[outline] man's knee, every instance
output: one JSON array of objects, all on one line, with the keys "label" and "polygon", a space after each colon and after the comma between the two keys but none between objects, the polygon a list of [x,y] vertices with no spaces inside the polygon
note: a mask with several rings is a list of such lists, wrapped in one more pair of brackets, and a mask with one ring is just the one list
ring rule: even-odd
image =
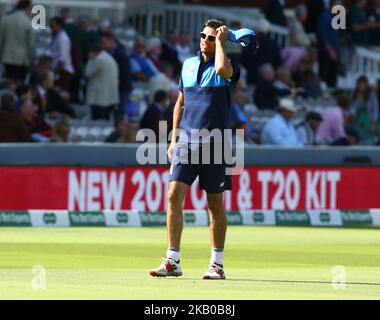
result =
[{"label": "man's knee", "polygon": [[207,201],[208,207],[210,210],[212,214],[224,213],[223,204],[223,195],[221,194],[208,194],[207,197]]},{"label": "man's knee", "polygon": [[170,187],[167,195],[168,199],[168,205],[171,206],[182,206],[182,202],[184,198],[186,192],[186,188],[180,187],[181,186]]}]

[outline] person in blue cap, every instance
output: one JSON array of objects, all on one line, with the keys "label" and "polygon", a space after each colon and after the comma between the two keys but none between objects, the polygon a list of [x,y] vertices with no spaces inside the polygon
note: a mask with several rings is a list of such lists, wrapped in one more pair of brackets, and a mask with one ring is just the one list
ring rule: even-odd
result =
[{"label": "person in blue cap", "polygon": [[[249,37],[254,35],[249,31],[237,33],[230,32],[222,21],[212,19],[205,22],[203,29],[200,33],[200,50],[197,55],[184,61],[179,86],[179,95],[173,113],[173,137],[179,137],[178,142],[173,138],[168,150],[168,156],[172,163],[170,168],[167,212],[168,246],[166,256],[158,268],[150,270],[150,275],[158,277],[173,276],[182,276],[180,261],[180,243],[183,225],[182,205],[186,194],[190,187],[199,175],[200,188],[207,192],[207,205],[210,218],[211,238],[211,257],[208,271],[202,275],[202,279],[226,279],[223,267],[223,258],[227,221],[223,204],[223,191],[232,189],[231,176],[226,174],[226,163],[217,164],[212,158],[208,164],[203,162],[194,163],[192,155],[204,153],[206,149],[211,150],[211,159],[215,151],[223,153],[211,135],[212,130],[217,129],[221,131],[230,128],[231,93],[233,86],[239,79],[239,69],[232,66],[225,52],[225,44],[230,38],[234,41],[243,42],[248,46],[250,45]],[[210,135],[197,136],[192,133],[206,128]],[[182,154],[186,154],[190,160],[187,164],[179,160]]]}]

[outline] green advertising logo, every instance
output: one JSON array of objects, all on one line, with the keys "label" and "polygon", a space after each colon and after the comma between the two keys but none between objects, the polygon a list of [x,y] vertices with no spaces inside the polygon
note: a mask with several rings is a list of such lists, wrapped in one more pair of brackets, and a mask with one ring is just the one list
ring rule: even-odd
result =
[{"label": "green advertising logo", "polygon": [[186,224],[194,224],[196,221],[196,217],[195,213],[191,212],[187,212],[189,213],[185,213],[184,218]]},{"label": "green advertising logo", "polygon": [[252,218],[253,218],[253,222],[256,223],[263,223],[265,220],[265,216],[263,212],[254,212]]},{"label": "green advertising logo", "polygon": [[276,225],[300,226],[309,226],[310,224],[310,219],[308,213],[305,211],[276,211]]},{"label": "green advertising logo", "polygon": [[52,213],[44,213],[43,216],[43,220],[45,224],[54,224],[58,221],[57,220],[56,214]]},{"label": "green advertising logo", "polygon": [[243,224],[243,220],[241,215],[239,211],[230,211],[228,212],[227,213],[227,221],[229,225],[241,225]]},{"label": "green advertising logo", "polygon": [[31,220],[28,211],[1,211],[0,214],[0,226],[31,226]]},{"label": "green advertising logo", "polygon": [[331,221],[331,217],[330,213],[326,212],[322,212],[319,214],[319,218],[322,223],[329,223]]},{"label": "green advertising logo", "polygon": [[129,217],[127,213],[117,213],[116,218],[117,222],[121,224],[127,224],[129,220]]},{"label": "green advertising logo", "polygon": [[142,226],[165,226],[166,224],[166,212],[139,212],[141,222]]},{"label": "green advertising logo", "polygon": [[341,211],[342,221],[343,221],[343,225],[372,225],[373,221],[372,222],[372,217],[369,211],[367,210],[343,210],[345,211]]},{"label": "green advertising logo", "polygon": [[69,212],[69,214],[70,222],[71,226],[105,226],[105,218],[103,212]]}]

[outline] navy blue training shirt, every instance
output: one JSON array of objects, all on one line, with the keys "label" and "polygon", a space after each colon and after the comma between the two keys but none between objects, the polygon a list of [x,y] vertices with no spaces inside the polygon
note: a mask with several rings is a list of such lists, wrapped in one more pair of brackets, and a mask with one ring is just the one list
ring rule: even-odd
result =
[{"label": "navy blue training shirt", "polygon": [[[210,131],[214,129],[229,129],[231,125],[230,117],[231,115],[231,102],[232,86],[239,80],[239,68],[233,68],[233,74],[231,79],[225,79],[217,74],[214,63],[216,59],[212,58],[203,63],[201,59],[201,53],[200,50],[196,56],[185,60],[183,64],[179,86],[179,90],[184,93],[184,104],[185,106],[179,128],[186,132],[189,142],[195,142],[191,137],[191,129],[206,129]],[[184,140],[180,135],[179,141]]]}]

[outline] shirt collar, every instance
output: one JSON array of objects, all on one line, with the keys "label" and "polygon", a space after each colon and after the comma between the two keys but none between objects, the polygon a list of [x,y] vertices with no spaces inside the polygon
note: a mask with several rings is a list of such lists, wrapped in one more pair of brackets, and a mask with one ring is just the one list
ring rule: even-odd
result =
[{"label": "shirt collar", "polygon": [[[202,54],[200,50],[197,52],[197,56],[200,62],[202,62]],[[208,60],[203,63],[205,63],[214,62],[215,58],[216,57],[213,57]]]}]

